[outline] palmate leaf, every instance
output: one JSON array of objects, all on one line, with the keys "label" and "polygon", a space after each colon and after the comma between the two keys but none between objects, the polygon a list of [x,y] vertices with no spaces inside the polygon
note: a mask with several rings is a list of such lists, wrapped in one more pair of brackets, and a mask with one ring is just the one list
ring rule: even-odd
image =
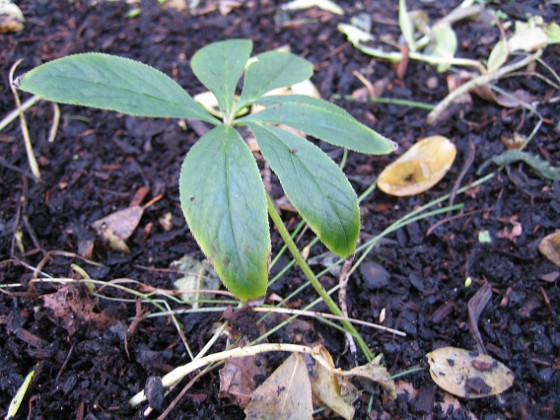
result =
[{"label": "palmate leaf", "polygon": [[293,85],[301,82],[310,78],[313,72],[313,67],[311,63],[306,60],[288,52],[270,51],[256,56],[246,71],[243,88],[239,104],[239,109],[266,93],[276,89]]},{"label": "palmate leaf", "polygon": [[191,96],[179,85],[165,74],[147,65],[127,58],[97,53],[85,53],[72,55],[48,62],[26,73],[17,80],[18,87],[22,90],[32,93],[50,101],[110,110],[137,116],[174,118],[196,118],[215,124],[219,122],[193,100]]},{"label": "palmate leaf", "polygon": [[302,131],[326,142],[366,154],[386,154],[394,150],[394,143],[371,129],[360,123],[340,107],[320,99],[301,95],[287,95],[283,96],[265,96],[254,101],[266,107],[264,110],[239,119],[238,123],[247,123],[252,122],[285,124]]},{"label": "palmate leaf", "polygon": [[214,93],[217,99],[221,110],[224,115],[229,115],[232,109],[236,87],[242,75],[246,64],[249,59],[252,49],[252,42],[249,40],[234,39],[210,44],[196,52],[192,58],[191,63],[191,67],[195,75],[206,87]]},{"label": "palmate leaf", "polygon": [[355,252],[360,226],[360,216],[357,197],[350,184],[339,167],[319,148],[301,137],[276,127],[253,124],[248,124],[257,140],[263,155],[273,170],[278,176],[284,190],[292,203],[304,219],[317,234],[320,240],[334,252],[343,257],[347,257]]},{"label": "palmate leaf", "polygon": [[247,145],[235,129],[227,126],[218,126],[203,136],[189,151],[182,166],[179,180],[181,205],[190,229],[194,237],[215,268],[218,274],[228,289],[243,301],[263,296],[266,291],[268,276],[268,260],[271,250],[265,192],[256,163]]}]

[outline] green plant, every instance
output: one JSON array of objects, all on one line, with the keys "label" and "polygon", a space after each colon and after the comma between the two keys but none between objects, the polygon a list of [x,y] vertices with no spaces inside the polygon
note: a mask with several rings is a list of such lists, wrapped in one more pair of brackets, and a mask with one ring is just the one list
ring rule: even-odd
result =
[{"label": "green plant", "polygon": [[[42,65],[20,77],[16,82],[19,88],[51,101],[100,108],[138,116],[199,119],[215,126],[196,143],[186,155],[179,177],[181,206],[192,234],[215,268],[226,287],[243,301],[264,296],[268,279],[268,261],[271,250],[267,211],[279,229],[281,221],[264,188],[255,159],[237,129],[245,125],[253,132],[263,155],[280,180],[285,192],[303,218],[328,248],[342,257],[347,257],[355,251],[360,225],[358,200],[350,184],[338,166],[316,146],[297,135],[272,124],[282,124],[302,131],[324,141],[362,153],[383,154],[393,151],[393,143],[356,120],[338,106],[319,99],[299,95],[267,96],[270,91],[306,80],[312,75],[312,64],[293,54],[275,51],[263,53],[251,58],[252,42],[248,40],[229,40],[211,44],[201,49],[192,57],[191,66],[196,77],[214,93],[219,105],[221,121],[201,106],[173,80],[150,66],[128,59],[104,54],[92,53],[72,55]],[[264,110],[246,115],[249,108],[255,104],[264,106]],[[237,85],[244,74],[243,88],[239,97],[235,96]]]}]

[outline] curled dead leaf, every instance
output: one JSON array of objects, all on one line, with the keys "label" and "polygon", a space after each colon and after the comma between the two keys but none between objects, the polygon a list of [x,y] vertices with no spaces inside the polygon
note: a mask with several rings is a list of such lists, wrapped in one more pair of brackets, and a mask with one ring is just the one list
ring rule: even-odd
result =
[{"label": "curled dead leaf", "polygon": [[316,353],[314,373],[311,377],[311,381],[313,396],[321,403],[327,406],[345,419],[350,419],[354,418],[355,409],[353,403],[358,397],[358,391],[351,382],[350,379],[337,374],[332,357],[323,344],[314,348]]},{"label": "curled dead leaf", "polygon": [[551,234],[542,239],[541,243],[539,245],[539,252],[552,262],[558,266],[560,266],[560,231]]},{"label": "curled dead leaf", "polygon": [[453,163],[456,156],[456,147],[451,141],[442,136],[437,135],[425,138],[419,141],[395,161],[386,167],[379,176],[377,183],[379,188],[387,194],[397,196],[407,196],[419,194],[431,188],[443,178]]},{"label": "curled dead leaf", "polygon": [[455,347],[445,347],[433,351],[426,356],[430,367],[430,374],[435,383],[444,390],[458,397],[470,399],[481,398],[500,394],[512,386],[514,379],[513,372],[508,368],[488,355]]}]

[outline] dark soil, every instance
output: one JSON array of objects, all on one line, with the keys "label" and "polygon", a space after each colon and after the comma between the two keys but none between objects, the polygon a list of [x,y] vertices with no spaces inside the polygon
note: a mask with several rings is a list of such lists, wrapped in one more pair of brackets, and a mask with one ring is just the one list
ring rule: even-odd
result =
[{"label": "dark soil", "polygon": [[[30,282],[39,266],[39,277],[65,278],[75,274],[69,264],[78,264],[99,280],[132,279],[150,286],[171,289],[176,275],[168,271],[170,263],[186,255],[203,258],[188,230],[179,207],[177,177],[184,154],[197,138],[196,127],[183,130],[173,121],[134,118],[101,111],[61,106],[63,115],[55,143],[46,142],[52,119],[52,106],[42,102],[26,113],[43,178],[38,184],[31,178],[17,121],[0,134],[0,287],[0,375],[0,417],[25,377],[34,367],[37,371],[20,411],[19,418],[139,418],[145,408],[131,410],[127,399],[144,387],[149,376],[160,376],[189,360],[174,325],[165,317],[141,319],[143,311],[156,311],[149,303],[96,299],[80,288],[56,283]],[[395,402],[374,393],[372,418],[468,418],[469,412],[480,418],[560,418],[559,269],[536,250],[541,239],[560,227],[560,183],[543,180],[524,164],[514,163],[482,185],[454,198],[464,209],[414,222],[383,240],[350,281],[347,299],[350,316],[375,323],[384,309],[384,325],[405,331],[405,338],[360,327],[360,331],[372,350],[383,353],[389,372],[397,374],[421,363],[426,353],[444,345],[476,350],[476,342],[469,329],[467,303],[486,281],[492,286],[492,296],[478,320],[482,341],[488,353],[514,371],[515,385],[499,397],[462,401],[456,411],[438,405],[446,393],[435,386],[426,370],[402,377],[420,391],[416,397],[401,393]],[[49,60],[76,52],[101,51],[138,59],[169,74],[191,93],[201,92],[187,64],[195,51],[213,41],[235,37],[252,38],[256,53],[286,45],[315,64],[314,82],[326,99],[348,95],[363,86],[352,71],[359,71],[373,82],[386,80],[385,96],[437,104],[446,94],[446,79],[433,68],[413,61],[400,79],[394,67],[359,53],[335,27],[363,10],[373,16],[375,35],[397,34],[397,1],[339,1],[347,13],[341,18],[316,10],[294,13],[289,22],[276,1],[248,1],[224,17],[217,12],[196,16],[160,8],[155,1],[141,1],[142,15],[127,19],[129,4],[110,2],[22,0],[18,2],[28,21],[22,33],[0,35],[0,117],[15,108],[8,82],[9,67],[23,57],[18,74]],[[376,191],[363,202],[363,242],[414,209],[479,178],[477,171],[483,162],[504,150],[501,138],[516,132],[528,135],[538,121],[522,109],[504,109],[474,97],[473,104],[433,127],[425,122],[427,110],[346,100],[337,102],[359,119],[397,142],[404,151],[418,139],[436,133],[449,137],[458,146],[458,158],[446,178],[430,191],[414,197],[397,199]],[[556,166],[560,164],[558,105],[547,101],[559,93],[539,79],[522,75],[503,82],[508,89],[523,89],[532,94],[545,121],[527,149]],[[140,188],[149,188],[145,201],[161,195],[162,199],[147,209],[134,235],[128,241],[130,255],[110,250],[97,239],[90,223],[127,206]],[[215,370],[196,382],[171,413],[170,418],[243,418],[242,409],[218,396],[220,378]],[[474,22],[456,24],[462,56],[483,60],[499,37],[499,29]],[[394,157],[371,157],[351,153],[345,171],[359,194]],[[193,353],[203,348],[219,315],[179,315]],[[499,7],[513,19],[539,13],[548,21],[559,20],[558,6],[551,1],[500,2]],[[321,338],[342,368],[352,367],[354,360],[344,349],[344,336],[317,321],[312,336],[300,338],[305,342]],[[269,290],[283,297],[302,282],[300,271],[292,269]],[[460,2],[414,2],[433,18],[443,15]],[[559,46],[549,47],[542,59],[559,72]],[[92,259],[102,264],[101,268],[76,257],[96,238]],[[357,402],[357,418],[367,417],[368,393]],[[53,312],[53,298],[69,302],[66,315]],[[291,305],[299,308],[316,297],[309,289]],[[283,331],[268,338],[271,342],[295,340],[294,335]],[[170,211],[173,228],[167,232],[158,220]],[[102,294],[130,300],[131,295],[108,288]],[[480,243],[478,233],[489,230],[493,242]],[[283,213],[291,230],[298,221],[293,213]],[[181,389],[180,385],[161,405],[164,410]],[[326,150],[337,160],[342,152],[326,145]],[[326,286],[337,284],[334,275],[323,276]],[[226,340],[218,342],[212,351],[223,350]],[[17,246],[15,235],[21,233],[22,249]],[[474,281],[471,287],[464,287],[468,276]],[[273,236],[275,251],[282,244]],[[325,251],[317,245],[311,255]],[[522,230],[509,235],[518,223]],[[551,77],[540,65],[536,70]],[[438,82],[428,88],[428,79]]]}]

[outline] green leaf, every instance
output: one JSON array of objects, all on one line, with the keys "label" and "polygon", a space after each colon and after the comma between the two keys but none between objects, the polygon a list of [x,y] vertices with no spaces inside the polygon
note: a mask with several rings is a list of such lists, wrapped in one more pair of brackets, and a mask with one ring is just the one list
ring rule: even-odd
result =
[{"label": "green leaf", "polygon": [[399,0],[399,11],[398,15],[399,25],[403,36],[411,52],[416,50],[416,45],[414,37],[414,23],[406,7],[406,0]]},{"label": "green leaf", "polygon": [[360,123],[340,107],[320,99],[301,95],[287,95],[283,96],[266,96],[258,99],[256,103],[264,105],[267,109],[237,120],[240,123],[255,122],[284,124],[305,132],[326,142],[363,153],[370,154],[387,154],[394,150],[394,143],[371,129]]},{"label": "green leaf", "polygon": [[304,59],[290,53],[275,51],[271,51],[257,55],[246,71],[243,89],[240,101],[240,105],[244,105],[252,102],[253,100],[274,89],[285,87],[301,82],[310,78],[313,72],[313,67],[311,63]]},{"label": "green leaf", "polygon": [[486,168],[492,162],[499,166],[503,166],[520,161],[523,162],[531,167],[539,177],[553,181],[560,181],[560,167],[554,167],[547,161],[541,159],[537,156],[531,154],[520,150],[513,149],[511,150],[506,150],[499,155],[489,159],[481,165],[478,171],[479,174],[483,172]]},{"label": "green leaf", "polygon": [[[440,23],[432,26],[432,35],[434,39],[433,49],[429,56],[452,60],[457,49],[457,38],[455,32],[449,24],[445,23]],[[451,62],[438,64],[438,72],[442,72],[447,71],[451,66]]]},{"label": "green leaf", "polygon": [[266,292],[268,273],[268,260],[271,250],[265,192],[256,163],[248,147],[235,129],[227,126],[218,126],[203,136],[189,151],[182,166],[179,180],[181,205],[192,234],[228,289],[243,301],[263,296]]},{"label": "green leaf", "polygon": [[494,46],[488,58],[487,65],[487,69],[489,73],[495,72],[497,70],[505,63],[507,59],[509,54],[507,42],[505,39],[500,39]]},{"label": "green leaf", "polygon": [[244,71],[245,66],[250,56],[252,49],[252,42],[249,40],[234,39],[210,44],[196,52],[192,58],[191,63],[192,70],[198,79],[210,90],[215,94],[223,114],[228,116],[232,109],[236,87]]},{"label": "green leaf", "polygon": [[67,56],[44,64],[21,76],[16,82],[20,89],[37,95],[48,100],[61,103],[105,109],[138,116],[173,118],[195,118],[216,124],[217,120],[200,107],[182,87],[163,73],[147,65],[127,58],[97,53],[87,53]]},{"label": "green leaf", "polygon": [[283,188],[291,202],[321,240],[334,252],[344,258],[354,253],[360,227],[360,216],[357,196],[341,169],[319,148],[301,137],[276,127],[256,124],[248,124],[257,140],[263,155],[273,170],[278,176]]}]

